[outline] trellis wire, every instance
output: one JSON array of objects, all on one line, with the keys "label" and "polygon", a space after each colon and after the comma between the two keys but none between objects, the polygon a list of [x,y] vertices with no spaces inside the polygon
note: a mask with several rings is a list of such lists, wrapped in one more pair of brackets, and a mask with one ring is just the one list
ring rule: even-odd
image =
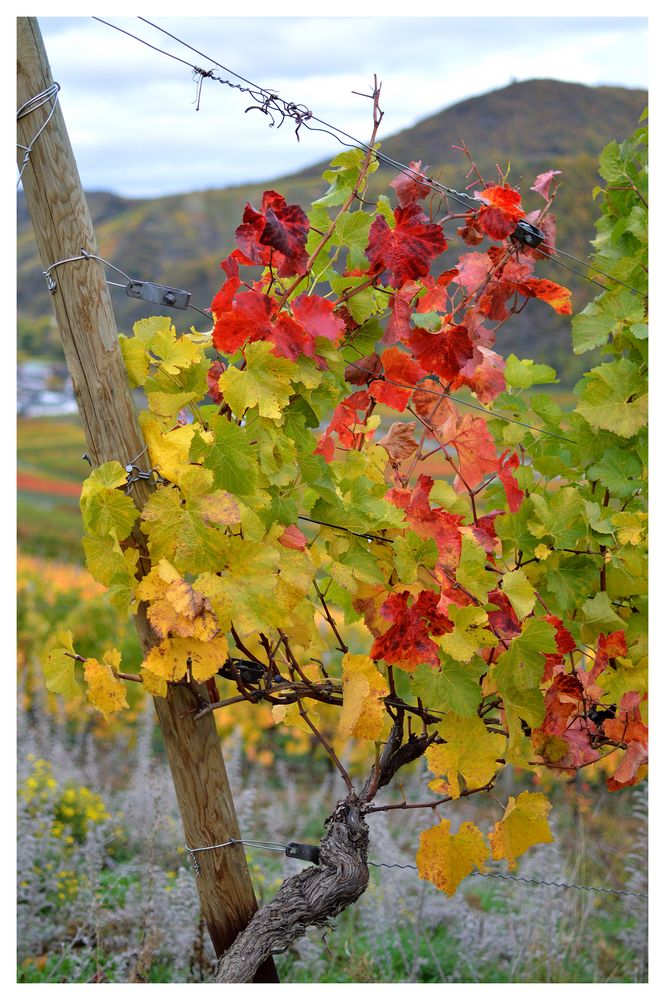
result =
[{"label": "trellis wire", "polygon": [[[281,117],[278,129],[288,117],[296,122],[296,138],[301,127],[329,134],[343,145],[350,148],[358,147],[372,153],[377,160],[392,166],[433,190],[453,199],[467,209],[485,204],[482,198],[455,189],[403,163],[372,147],[331,123],[317,117],[304,105],[286,101],[276,93],[242,76],[165,29],[143,17],[137,18],[186,48],[202,57],[247,85],[243,86],[216,76],[212,70],[205,70],[159,47],[120,27],[98,17],[92,18],[149,47],[155,51],[191,68],[197,79],[197,111],[200,100],[200,92],[203,79],[208,78],[242,92],[249,93],[258,103],[247,110],[259,110],[271,118],[271,128],[275,125],[275,113]],[[606,291],[608,287],[572,267],[552,254],[562,254],[628,289],[634,294],[642,297],[644,293],[601,270],[592,263],[582,261],[567,252],[547,245],[550,259]],[[308,122],[318,122],[324,128],[315,128]],[[352,141],[346,143],[341,136]]]},{"label": "trellis wire", "polygon": [[[595,886],[589,886],[573,883],[534,879],[520,876],[501,873],[477,872],[469,873],[474,876],[523,882],[534,885],[573,889],[591,892],[598,892],[615,895],[632,896],[648,899],[648,894],[636,891]],[[260,841],[231,838],[227,841],[219,844],[193,848],[185,845],[190,855],[195,873],[199,867],[195,855],[201,852],[238,845],[278,852],[286,851],[288,845]],[[379,862],[369,860],[368,865],[378,868],[395,868],[418,871],[417,865]]]},{"label": "trellis wire", "polygon": [[[444,398],[449,398],[460,404],[477,410],[492,418],[519,425],[534,432],[573,444],[577,444],[574,440],[506,415],[493,411],[455,395],[436,391],[424,386],[412,386],[398,382],[382,375],[380,379],[397,387],[414,389]],[[105,259],[82,249],[80,254],[55,262],[42,272],[46,278],[49,290],[54,290],[56,284],[50,276],[51,271],[64,264],[83,259],[94,259],[118,272],[126,278],[130,285],[137,279],[132,279],[122,269]],[[354,362],[348,362],[349,365],[359,370],[378,377],[374,372],[361,366]],[[211,319],[211,314],[202,310],[190,302],[188,307]],[[128,286],[107,279],[107,284],[124,288]]]}]

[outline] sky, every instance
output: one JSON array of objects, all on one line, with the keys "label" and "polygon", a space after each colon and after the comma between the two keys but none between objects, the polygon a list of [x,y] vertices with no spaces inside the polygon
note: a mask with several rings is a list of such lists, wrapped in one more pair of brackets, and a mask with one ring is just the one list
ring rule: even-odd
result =
[{"label": "sky", "polygon": [[[290,101],[308,106],[315,115],[364,140],[370,132],[370,101],[351,92],[367,92],[374,72],[383,83],[381,105],[385,114],[381,129],[384,138],[464,99],[529,78],[553,78],[581,83],[647,88],[647,19],[643,17],[573,16],[549,17],[303,17],[175,17],[147,14],[148,18],[211,58],[205,59],[135,17],[101,15],[104,19],[197,66],[214,68],[213,60]],[[290,122],[272,128],[260,110],[245,111],[251,101],[247,95],[207,79],[202,86],[200,110],[196,110],[196,84],[190,68],[89,17],[39,17],[53,76],[61,85],[60,101],[85,189],[108,190],[127,197],[148,197],[277,178],[334,155],[343,148],[329,135],[301,130],[299,143]]]}]

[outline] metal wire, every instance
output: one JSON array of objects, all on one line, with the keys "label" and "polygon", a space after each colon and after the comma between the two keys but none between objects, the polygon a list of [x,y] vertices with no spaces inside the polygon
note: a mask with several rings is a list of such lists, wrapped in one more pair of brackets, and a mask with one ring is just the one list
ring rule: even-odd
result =
[{"label": "metal wire", "polygon": [[[258,109],[271,118],[271,127],[275,125],[274,112],[282,117],[278,127],[288,118],[296,121],[296,138],[301,127],[329,134],[343,145],[352,148],[357,147],[373,154],[378,161],[392,166],[435,191],[453,199],[469,211],[485,203],[482,198],[459,191],[393,158],[351,135],[333,124],[319,118],[306,106],[288,102],[277,94],[242,76],[155,23],[143,17],[138,19],[245,83],[247,88],[218,77],[210,70],[204,70],[182,59],[111,23],[95,17],[99,21],[146,45],[154,50],[190,67],[199,77],[197,92],[197,111],[199,106],[201,81],[206,77],[238,90],[249,93],[259,103],[248,110]],[[551,259],[604,290],[606,286],[552,255],[564,255],[630,290],[633,294],[642,295],[637,289],[560,249],[543,244],[543,249],[549,250]],[[309,122],[315,122],[325,127],[316,128]],[[341,135],[351,142],[343,142]]]},{"label": "metal wire", "polygon": [[[473,876],[485,877],[524,882],[529,884],[572,889],[618,895],[633,896],[648,899],[648,894],[635,891],[594,886],[589,886],[572,883],[533,879],[521,876],[510,875],[501,873],[473,872]],[[286,851],[288,845],[232,838],[224,843],[196,848],[185,845],[187,850],[190,854],[195,870],[200,869],[194,856],[198,853],[239,844],[251,847],[280,852]],[[408,864],[375,862],[370,860],[367,864],[377,868],[396,868],[406,870],[418,870],[416,865]]]},{"label": "metal wire", "polygon": [[[51,271],[60,266],[67,263],[84,259],[93,259],[121,274],[126,280],[127,284],[123,284],[106,279],[107,285],[126,289],[131,285],[137,283],[137,279],[133,279],[125,272],[114,264],[98,255],[94,254],[81,248],[81,254],[63,259],[52,264],[46,270],[42,272],[46,279],[49,291],[54,292],[57,286],[55,279],[51,277]],[[190,302],[189,302],[186,308],[196,311],[202,315],[208,320],[212,319],[210,312],[207,312]],[[210,335],[213,331],[205,331],[200,335]],[[166,308],[170,308],[167,303],[162,303]]]},{"label": "metal wire", "polygon": [[17,109],[17,121],[32,113],[50,101],[51,108],[45,120],[27,146],[17,142],[17,147],[25,151],[17,182],[17,189],[19,185],[35,144],[50,121],[56,109],[60,87],[59,83],[53,82],[48,88],[31,98]]}]

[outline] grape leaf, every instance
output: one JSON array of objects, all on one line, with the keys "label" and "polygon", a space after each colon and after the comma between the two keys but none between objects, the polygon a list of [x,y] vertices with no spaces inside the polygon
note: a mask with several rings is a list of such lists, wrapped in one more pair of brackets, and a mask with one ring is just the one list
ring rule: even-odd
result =
[{"label": "grape leaf", "polygon": [[492,632],[482,626],[488,623],[487,613],[483,609],[473,605],[465,607],[458,607],[451,605],[448,610],[448,614],[455,626],[453,631],[445,635],[439,640],[439,644],[444,651],[455,660],[466,662],[481,648],[497,645],[498,641]]},{"label": "grape leaf", "polygon": [[378,271],[387,270],[390,284],[398,288],[407,281],[426,275],[433,260],[448,247],[440,225],[430,222],[417,204],[412,203],[404,207],[395,208],[395,226],[392,230],[383,216],[377,216],[370,227],[366,255],[371,265]]},{"label": "grape leaf", "polygon": [[554,839],[547,820],[551,805],[543,794],[524,791],[516,798],[510,796],[502,819],[496,823],[488,837],[494,860],[506,859],[511,870],[516,868],[515,859],[537,843],[552,843]]},{"label": "grape leaf", "polygon": [[474,716],[482,697],[478,678],[487,668],[479,658],[474,659],[468,664],[462,664],[441,653],[441,665],[439,670],[424,664],[418,666],[411,682],[411,690],[422,702],[425,707],[435,711],[454,712],[457,716],[464,717]]},{"label": "grape leaf", "polygon": [[223,373],[219,381],[220,388],[227,402],[237,416],[242,416],[248,408],[257,407],[261,416],[278,420],[282,417],[284,408],[295,391],[291,382],[297,367],[290,360],[278,358],[272,353],[270,344],[262,342],[247,345],[245,352],[247,366],[242,370],[232,367]]},{"label": "grape leaf", "polygon": [[446,777],[450,794],[454,799],[459,798],[462,790],[476,789],[484,786],[494,777],[499,767],[496,759],[503,757],[507,739],[502,735],[489,733],[481,719],[476,715],[461,718],[450,713],[437,726],[438,734],[445,740],[445,744],[434,744],[427,748],[426,753],[429,768],[434,774]]},{"label": "grape leaf", "polygon": [[62,695],[67,698],[75,697],[81,693],[81,687],[75,676],[75,664],[76,664],[72,633],[68,630],[59,630],[56,634],[56,640],[60,646],[51,650],[43,663],[43,669],[46,687],[50,692]]},{"label": "grape leaf", "polygon": [[385,712],[382,699],[389,693],[389,686],[369,656],[346,653],[342,661],[343,706],[339,724],[339,731],[341,735],[370,740],[378,740],[382,733]]},{"label": "grape leaf", "polygon": [[116,676],[116,672],[120,665],[120,653],[113,648],[105,652],[101,663],[91,658],[87,659],[84,665],[84,677],[88,687],[88,699],[92,705],[106,716],[129,706],[126,697],[126,685]]},{"label": "grape leaf", "polygon": [[450,835],[451,822],[443,818],[438,825],[422,832],[420,836],[420,844],[416,856],[416,862],[420,879],[428,880],[451,897],[461,882],[475,869],[483,871],[485,862],[490,854],[480,829],[472,822],[466,822],[461,825],[457,834]]}]

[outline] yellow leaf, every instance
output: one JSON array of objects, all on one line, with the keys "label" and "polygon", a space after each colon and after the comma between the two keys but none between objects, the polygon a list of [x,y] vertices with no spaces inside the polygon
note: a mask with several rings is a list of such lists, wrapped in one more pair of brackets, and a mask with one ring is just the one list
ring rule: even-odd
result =
[{"label": "yellow leaf", "polygon": [[[311,736],[312,730],[307,723],[300,712],[298,703],[293,703],[287,706],[285,705],[273,705],[272,714],[273,718],[276,723],[283,723],[287,726],[297,728],[302,730]],[[308,705],[303,704],[303,707],[314,726],[318,726],[320,719],[319,713]]]},{"label": "yellow leaf", "polygon": [[212,611],[209,599],[184,580],[166,559],[162,559],[140,583],[137,589],[138,598],[149,603],[147,617],[158,636],[163,639],[170,635],[196,638],[202,640],[211,639],[219,630],[219,624]]},{"label": "yellow leaf", "polygon": [[553,550],[547,546],[542,543],[535,547],[534,552],[537,559],[543,561],[547,559],[551,555]]},{"label": "yellow leaf", "polygon": [[164,639],[161,643],[150,650],[143,661],[142,668],[166,681],[174,682],[184,678],[189,662],[194,680],[203,681],[212,678],[228,657],[228,645],[225,636],[219,636],[211,641],[202,641],[198,638],[179,637]]},{"label": "yellow leaf", "polygon": [[60,694],[67,698],[77,696],[82,692],[75,675],[75,659],[69,654],[74,654],[72,633],[68,630],[58,630],[55,639],[62,645],[50,651],[43,663],[43,669],[47,690],[53,693]]},{"label": "yellow leaf", "polygon": [[492,851],[492,856],[495,860],[504,859],[508,860],[510,869],[515,869],[515,858],[521,855],[532,846],[541,843],[550,843],[554,839],[547,820],[551,805],[542,793],[533,793],[525,791],[516,798],[510,797],[502,820],[497,822],[488,837]]},{"label": "yellow leaf", "polygon": [[446,744],[433,744],[425,751],[430,769],[438,776],[446,776],[452,798],[458,798],[461,792],[460,777],[464,780],[467,789],[481,788],[489,782],[496,773],[499,767],[496,759],[503,757],[507,739],[502,735],[489,733],[481,719],[476,716],[461,718],[451,713],[444,718],[437,728],[441,737],[446,740]]},{"label": "yellow leaf", "polygon": [[[155,417],[147,411],[142,411],[138,418],[146,442],[148,446],[149,463],[166,479],[179,485],[180,475],[188,466],[189,449],[196,429],[192,423],[182,426],[163,434]],[[140,460],[138,466],[143,467]]]},{"label": "yellow leaf", "polygon": [[109,650],[104,655],[105,662],[101,663],[94,659],[87,659],[84,666],[84,674],[85,680],[88,685],[88,701],[106,716],[111,713],[116,712],[129,706],[126,699],[126,685],[115,676],[114,666],[120,664],[120,654],[115,650]]},{"label": "yellow leaf", "polygon": [[420,878],[430,881],[449,896],[453,895],[461,881],[475,869],[482,870],[489,853],[481,831],[473,822],[466,822],[461,825],[457,834],[450,836],[450,820],[442,819],[439,825],[421,832],[420,844],[416,857],[416,862]]},{"label": "yellow leaf", "polygon": [[383,728],[384,716],[384,707],[382,699],[389,693],[388,684],[369,656],[346,653],[343,658],[343,706],[338,728],[342,735],[371,740],[379,740]]},{"label": "yellow leaf", "polygon": [[143,679],[143,684],[146,691],[153,696],[166,697],[168,690],[167,681],[143,667],[140,672]]}]

